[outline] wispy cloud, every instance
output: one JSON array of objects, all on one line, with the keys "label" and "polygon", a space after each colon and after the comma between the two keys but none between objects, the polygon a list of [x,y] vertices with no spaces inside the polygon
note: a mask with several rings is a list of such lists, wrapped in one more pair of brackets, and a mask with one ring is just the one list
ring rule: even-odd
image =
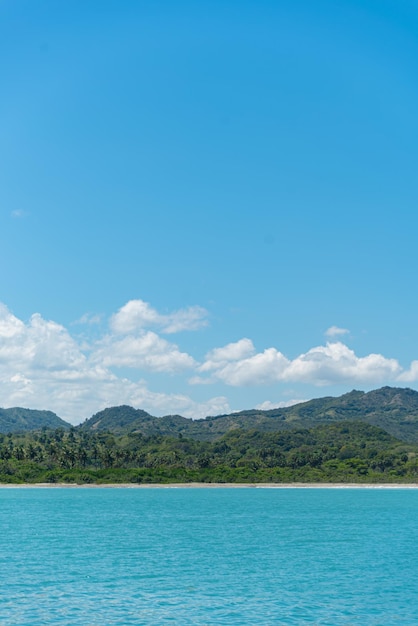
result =
[{"label": "wispy cloud", "polygon": [[20,209],[15,209],[17,210],[12,210],[10,215],[11,215],[12,218],[17,219],[21,219],[27,216],[29,214],[25,211]]},{"label": "wispy cloud", "polygon": [[148,303],[139,299],[128,301],[116,314],[112,316],[110,324],[113,332],[120,334],[126,334],[141,330],[146,327],[155,327],[160,329],[164,333],[171,334],[183,331],[191,331],[196,330],[208,324],[208,312],[203,308],[199,306],[194,306],[179,310],[166,314],[161,314]]},{"label": "wispy cloud", "polygon": [[96,325],[100,324],[102,320],[102,316],[98,314],[85,313],[77,320],[71,323],[74,325]]},{"label": "wispy cloud", "polygon": [[336,326],[332,326],[325,331],[325,335],[328,337],[334,338],[335,337],[344,335],[349,334],[349,330],[344,328],[341,328]]},{"label": "wispy cloud", "polygon": [[298,404],[302,403],[306,401],[306,399],[293,399],[285,401],[274,402],[267,400],[261,403],[256,405],[255,408],[261,410],[270,410],[278,408],[286,408]]}]

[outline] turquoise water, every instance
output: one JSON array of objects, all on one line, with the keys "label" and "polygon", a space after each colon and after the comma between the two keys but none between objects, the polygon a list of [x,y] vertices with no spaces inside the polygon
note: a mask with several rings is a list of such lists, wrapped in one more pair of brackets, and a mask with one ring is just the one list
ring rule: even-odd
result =
[{"label": "turquoise water", "polygon": [[418,624],[418,490],[326,489],[305,490],[291,489],[29,489],[0,489],[0,625],[42,625],[173,624],[186,625],[273,624],[369,625]]}]

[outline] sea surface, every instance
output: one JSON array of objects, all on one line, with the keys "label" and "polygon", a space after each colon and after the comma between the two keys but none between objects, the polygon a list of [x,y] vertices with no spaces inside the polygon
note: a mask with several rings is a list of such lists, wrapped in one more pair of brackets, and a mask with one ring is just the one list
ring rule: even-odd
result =
[{"label": "sea surface", "polygon": [[323,625],[418,625],[418,489],[245,489],[212,488],[130,489],[0,488],[0,625],[13,625],[159,625],[163,624],[198,625],[318,624]]}]

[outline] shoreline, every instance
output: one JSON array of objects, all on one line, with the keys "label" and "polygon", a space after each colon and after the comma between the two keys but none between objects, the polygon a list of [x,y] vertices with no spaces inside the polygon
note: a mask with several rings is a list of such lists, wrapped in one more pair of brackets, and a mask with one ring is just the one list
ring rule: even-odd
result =
[{"label": "shoreline", "polygon": [[65,483],[0,483],[0,489],[27,488],[49,488],[84,489],[113,489],[117,488],[130,489],[168,489],[207,488],[211,489],[218,488],[234,488],[243,489],[247,488],[256,489],[365,489],[418,489],[418,483],[297,483],[192,483],[151,483],[147,484],[125,483],[117,483],[99,484],[91,483],[87,484]]}]

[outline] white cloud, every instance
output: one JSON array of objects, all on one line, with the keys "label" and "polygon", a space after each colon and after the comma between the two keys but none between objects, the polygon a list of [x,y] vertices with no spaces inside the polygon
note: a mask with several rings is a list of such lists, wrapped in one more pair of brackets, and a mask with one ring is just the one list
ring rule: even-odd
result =
[{"label": "white cloud", "polygon": [[2,406],[21,406],[54,411],[61,417],[75,424],[80,423],[101,409],[122,404],[128,404],[145,410],[155,415],[172,414],[177,413],[194,419],[231,411],[226,397],[215,397],[203,402],[197,402],[184,394],[168,394],[151,391],[143,380],[136,382],[116,376],[107,370],[91,369],[77,374],[73,372],[60,372],[57,376],[33,375],[29,377],[21,373],[6,375],[0,371],[0,385],[2,392]]},{"label": "white cloud", "polygon": [[249,356],[255,352],[254,346],[251,340],[246,338],[244,338],[236,342],[230,343],[223,347],[211,350],[206,356],[205,363],[198,370],[202,372],[209,371],[213,369],[217,369],[226,365],[228,362],[240,360]]},{"label": "white cloud", "polygon": [[301,355],[288,364],[284,376],[284,380],[310,382],[316,385],[322,385],[340,383],[377,383],[389,380],[396,380],[402,370],[397,360],[387,358],[378,354],[371,354],[364,357],[357,357],[353,351],[340,341],[313,348],[306,353]]},{"label": "white cloud", "polygon": [[204,308],[197,306],[193,306],[186,309],[182,309],[164,317],[165,319],[162,326],[163,333],[171,334],[183,331],[193,331],[208,325],[208,321],[207,319],[208,313]]},{"label": "white cloud", "polygon": [[151,331],[142,331],[141,333],[133,336],[116,337],[110,335],[100,342],[93,351],[92,358],[94,362],[102,363],[106,367],[124,367],[145,369],[151,371],[175,373],[194,367],[196,363],[194,359],[186,353],[180,351],[176,345],[167,341]]},{"label": "white cloud", "polygon": [[120,308],[116,314],[112,316],[110,324],[111,328],[114,333],[123,334],[133,333],[141,330],[146,327],[152,326],[160,328],[164,333],[171,334],[186,330],[195,330],[207,325],[207,320],[208,312],[203,308],[198,306],[194,306],[183,309],[164,315],[159,313],[145,301],[137,299],[130,301]]},{"label": "white cloud", "polygon": [[[130,404],[158,415],[166,413],[180,413],[189,417],[200,417],[230,412],[227,397],[217,396],[200,403],[182,392],[168,394],[150,390],[143,378],[147,372],[152,372],[155,377],[161,374],[179,375],[188,372],[190,385],[218,383],[238,387],[251,387],[284,383],[300,383],[312,385],[372,385],[418,381],[418,361],[413,361],[408,369],[403,369],[396,359],[387,358],[380,354],[360,356],[339,340],[312,348],[290,360],[273,346],[257,353],[249,337],[210,350],[201,364],[177,345],[141,326],[157,323],[162,328],[191,326],[193,315],[189,309],[162,317],[143,301],[132,301],[136,306],[124,307],[113,317],[107,334],[89,342],[71,335],[68,329],[37,314],[32,315],[27,323],[19,319],[4,305],[0,303],[0,401],[2,406],[21,406],[49,409],[76,424],[104,407],[120,404]],[[270,408],[291,405],[294,401],[273,403],[269,401],[259,404],[258,408]],[[132,377],[128,378],[121,368],[131,369]]]},{"label": "white cloud", "polygon": [[28,370],[41,370],[46,368],[50,371],[58,370],[63,367],[80,368],[86,359],[65,328],[51,321],[46,321],[38,314],[34,314],[27,325],[10,313],[3,304],[0,308],[0,365],[8,368],[12,363],[14,367],[18,366]]},{"label": "white cloud", "polygon": [[339,336],[348,334],[350,330],[343,328],[341,328],[336,326],[332,326],[325,331],[325,335],[332,338]]},{"label": "white cloud", "polygon": [[77,342],[64,327],[54,322],[45,320],[38,314],[34,314],[26,324],[11,313],[5,305],[0,304],[0,385],[2,406],[21,406],[40,409],[49,409],[73,423],[79,423],[102,408],[119,404],[130,404],[158,415],[177,412],[193,418],[230,411],[227,399],[222,396],[212,398],[204,402],[197,402],[184,394],[167,394],[150,391],[143,379],[136,382],[116,374],[111,367],[129,367],[150,371],[175,373],[196,365],[194,359],[176,346],[150,331],[142,331],[133,336],[107,335],[95,344],[86,346]]},{"label": "white cloud", "polygon": [[[211,363],[212,376],[232,386],[247,386],[268,384],[276,382],[282,377],[283,373],[287,366],[288,360],[279,352],[274,348],[270,348],[261,353],[256,354],[250,357],[226,364],[222,363],[218,369],[215,369]],[[204,372],[205,363],[200,369]]]},{"label": "white cloud", "polygon": [[278,408],[285,408],[296,405],[301,403],[306,402],[306,399],[291,399],[291,400],[276,402],[272,402],[268,400],[256,405],[255,408],[261,410],[270,410]]},{"label": "white cloud", "polygon": [[399,375],[398,380],[402,382],[411,382],[418,381],[418,360],[413,360],[415,361],[412,361],[409,369],[403,372]]},{"label": "white cloud", "polygon": [[14,316],[5,305],[0,303],[0,337],[1,339],[13,337],[14,335],[18,335],[23,332],[25,327],[24,323]]},{"label": "white cloud", "polygon": [[274,348],[270,348],[246,358],[227,363],[221,361],[217,364],[211,357],[199,368],[201,372],[211,371],[211,380],[220,380],[229,385],[236,386],[261,385],[271,384],[279,382],[301,382],[316,385],[322,385],[342,383],[376,383],[397,380],[402,373],[402,369],[397,360],[393,359],[388,359],[378,354],[371,354],[364,357],[357,357],[353,351],[341,342],[326,343],[326,345],[313,348],[292,360],[287,359],[283,354]]}]

